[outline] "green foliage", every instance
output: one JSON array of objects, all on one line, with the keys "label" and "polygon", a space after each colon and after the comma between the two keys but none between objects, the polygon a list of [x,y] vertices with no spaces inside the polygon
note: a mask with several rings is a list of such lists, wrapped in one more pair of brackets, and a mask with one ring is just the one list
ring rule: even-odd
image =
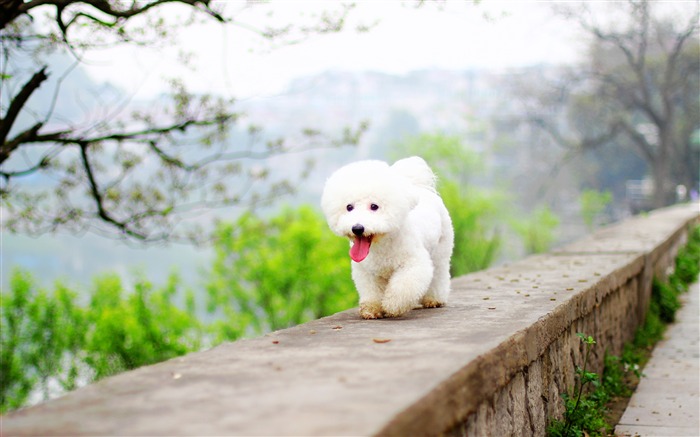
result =
[{"label": "green foliage", "polygon": [[562,394],[565,407],[564,420],[553,420],[548,428],[548,435],[557,437],[590,436],[607,436],[613,428],[607,421],[606,416],[607,410],[606,405],[616,396],[630,396],[632,390],[626,381],[631,372],[639,376],[638,363],[631,361],[630,348],[626,347],[622,357],[606,354],[604,358],[604,370],[601,378],[597,373],[588,371],[587,367],[591,349],[596,343],[593,337],[580,333],[578,335],[585,347],[585,351],[583,367],[576,367],[576,376],[577,380],[571,396],[567,393]]},{"label": "green foliage", "polygon": [[697,226],[690,232],[687,244],[679,250],[675,265],[674,276],[684,284],[689,284],[695,281],[700,273],[700,226]]},{"label": "green foliage", "polygon": [[601,192],[594,190],[583,190],[580,195],[579,200],[582,218],[587,228],[591,231],[595,226],[595,220],[605,209],[612,202],[612,194],[608,191]]},{"label": "green foliage", "polygon": [[172,303],[178,291],[179,278],[175,274],[171,275],[165,287],[155,290],[150,282],[143,279],[137,280],[131,292],[126,291],[120,278],[112,273],[96,278],[92,292],[88,315],[89,328],[86,333],[84,347],[86,355],[85,361],[93,371],[96,380],[115,373],[166,360],[200,348],[202,329],[191,307],[185,312]]},{"label": "green foliage", "polygon": [[660,317],[659,302],[655,299],[651,299],[644,323],[636,332],[633,343],[636,347],[649,349],[660,340],[663,338],[663,334],[665,330],[665,325]]},{"label": "green foliage", "polygon": [[[566,421],[556,421],[552,423],[548,429],[548,435],[555,437],[570,437],[574,436],[578,437],[586,435],[592,436],[607,435],[600,432],[601,429],[605,430],[608,425],[605,421],[604,416],[601,412],[600,404],[595,397],[587,396],[577,402],[564,393],[563,397],[565,401],[566,417]],[[591,432],[587,430],[596,430]]]},{"label": "green foliage", "polygon": [[215,246],[216,256],[206,286],[209,297],[209,311],[223,311],[224,321],[214,328],[219,339],[235,339],[249,332],[257,333],[284,328],[346,309],[356,304],[356,295],[351,279],[347,242],[330,233],[322,217],[308,205],[295,209],[288,208],[267,221],[249,213],[243,215],[235,224],[221,224],[217,230]]},{"label": "green foliage", "polygon": [[475,271],[486,269],[494,260],[499,250],[501,241],[499,233],[493,224],[498,216],[498,195],[459,186],[452,181],[441,184],[440,194],[451,216],[455,236],[453,253],[451,263],[451,275],[454,277]]},{"label": "green foliage", "polygon": [[469,179],[483,171],[484,166],[480,157],[466,146],[460,136],[433,133],[418,135],[395,145],[393,159],[417,154],[426,160],[438,177],[438,190],[451,217],[455,235],[454,247],[451,265],[451,273],[453,277],[488,268],[497,257],[501,244],[499,229],[500,219],[505,214],[501,205],[505,204],[505,195],[497,192],[484,190],[468,184]]},{"label": "green foliage", "polygon": [[64,390],[75,389],[79,363],[75,355],[80,348],[85,326],[84,311],[75,305],[76,295],[59,283],[53,293],[37,288],[30,274],[19,269],[12,272],[10,284],[11,293],[2,295],[2,328],[0,333],[2,348],[0,412],[17,408],[25,402],[33,389],[39,389],[46,399],[50,394],[50,381],[54,381]]},{"label": "green foliage", "polygon": [[531,213],[529,217],[511,220],[511,227],[522,239],[525,245],[526,252],[529,254],[547,252],[550,248],[555,239],[555,231],[559,224],[559,218],[547,207],[542,206],[537,208]]},{"label": "green foliage", "polygon": [[682,306],[679,297],[679,289],[671,282],[664,282],[655,277],[652,287],[652,298],[656,304],[655,309],[657,310],[660,321],[664,323],[672,323],[675,319],[675,312]]},{"label": "green foliage", "polygon": [[[602,387],[597,373],[588,371],[587,367],[591,349],[597,343],[592,337],[578,332],[578,335],[585,347],[583,367],[576,367],[576,376],[577,380],[572,397],[565,392],[562,396],[565,402],[564,421],[555,420],[550,425],[548,432],[550,436],[581,436],[585,433],[592,435],[600,435],[601,430],[609,429],[604,417],[605,405],[609,399],[607,391]],[[587,385],[593,386],[594,390],[586,392]]]},{"label": "green foliage", "polygon": [[83,382],[104,377],[119,371],[157,362],[199,349],[202,332],[191,305],[186,312],[181,310],[173,303],[178,291],[179,279],[173,274],[164,288],[154,290],[149,282],[139,279],[128,293],[116,275],[106,275],[96,279],[87,305],[80,305],[76,294],[61,283],[56,283],[53,292],[39,289],[29,272],[16,269],[12,274],[8,293],[2,293],[0,383],[0,411],[4,412],[24,405],[32,392],[37,391],[46,399],[56,390],[68,391],[77,387],[79,378]]},{"label": "green foliage", "polygon": [[617,396],[631,396],[632,390],[624,380],[630,372],[634,373],[640,376],[639,367],[635,358],[628,354],[623,353],[622,357],[606,354],[604,358],[604,369],[602,379],[602,383],[606,390],[606,395],[610,398]]},{"label": "green foliage", "polygon": [[25,315],[31,302],[32,284],[30,276],[25,273],[15,271],[12,276],[10,286],[14,293],[7,296],[3,294],[2,299],[0,324],[0,413],[23,405],[36,382],[36,377],[25,371],[25,365],[30,363],[28,350],[22,349],[21,345],[28,341],[33,335],[28,331],[33,327],[25,320]]},{"label": "green foliage", "polygon": [[673,273],[664,281],[654,277],[652,289],[652,303],[650,308],[662,323],[670,323],[674,321],[676,312],[681,306],[679,295],[686,292],[690,283],[694,282],[697,279],[700,272],[700,227],[696,227],[690,232],[687,244],[679,250],[675,260],[675,268]]},{"label": "green foliage", "polygon": [[398,159],[408,156],[417,155],[426,160],[437,175],[440,181],[453,182],[464,185],[475,175],[483,172],[484,168],[483,161],[478,154],[469,148],[460,136],[437,133],[424,133],[407,139],[394,145],[393,159]]},{"label": "green foliage", "polygon": [[451,216],[455,233],[455,243],[452,257],[451,272],[452,277],[487,268],[495,261],[501,248],[501,230],[509,226],[523,241],[527,253],[542,253],[548,251],[555,239],[555,231],[560,221],[548,207],[538,207],[525,219],[522,215],[506,221],[507,216],[512,213],[507,210],[509,203],[505,194],[498,191],[477,188],[471,181],[474,177],[482,173],[485,167],[483,161],[479,155],[468,147],[461,136],[432,133],[418,135],[394,145],[393,159],[414,155],[418,155],[424,158],[438,176],[438,189]]}]

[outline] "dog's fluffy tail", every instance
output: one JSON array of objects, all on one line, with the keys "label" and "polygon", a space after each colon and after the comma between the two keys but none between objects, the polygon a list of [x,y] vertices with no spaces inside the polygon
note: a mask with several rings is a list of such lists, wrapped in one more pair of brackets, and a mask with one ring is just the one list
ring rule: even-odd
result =
[{"label": "dog's fluffy tail", "polygon": [[429,190],[436,193],[436,176],[425,161],[421,158],[417,156],[402,159],[394,163],[390,168],[410,181],[415,185]]}]

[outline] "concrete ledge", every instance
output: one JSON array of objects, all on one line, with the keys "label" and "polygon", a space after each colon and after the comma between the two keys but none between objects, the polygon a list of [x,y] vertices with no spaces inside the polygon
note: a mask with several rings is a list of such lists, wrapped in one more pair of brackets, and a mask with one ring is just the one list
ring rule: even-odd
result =
[{"label": "concrete ledge", "polygon": [[665,209],[612,226],[548,255],[530,257],[516,263],[454,279],[450,304],[445,308],[413,311],[403,319],[368,321],[359,320],[356,309],[258,338],[244,340],[109,378],[50,402],[10,414],[2,418],[2,433],[8,435],[436,435],[543,435],[548,418],[562,415],[561,393],[574,383],[574,364],[582,361],[577,331],[592,335],[599,341],[593,355],[593,369],[600,370],[605,349],[617,354],[642,320],[654,271],[663,272],[669,267],[690,226],[699,220],[698,204]]}]

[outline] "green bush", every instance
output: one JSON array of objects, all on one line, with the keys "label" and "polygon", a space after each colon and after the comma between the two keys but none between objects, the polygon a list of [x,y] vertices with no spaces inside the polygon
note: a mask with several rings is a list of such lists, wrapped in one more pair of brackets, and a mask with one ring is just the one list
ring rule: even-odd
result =
[{"label": "green bush", "polygon": [[659,302],[655,299],[652,299],[649,304],[649,308],[646,315],[644,323],[635,333],[633,344],[639,348],[650,348],[660,340],[663,338],[663,334],[665,330],[665,325],[660,316]]},{"label": "green bush", "polygon": [[74,389],[78,384],[101,378],[120,371],[159,362],[200,348],[202,329],[194,314],[194,308],[190,306],[187,311],[180,310],[173,302],[178,292],[179,280],[176,275],[171,276],[167,285],[157,290],[147,281],[139,279],[132,290],[126,290],[117,275],[106,275],[98,278],[89,293],[89,304],[80,306],[77,294],[60,283],[56,283],[53,292],[38,288],[31,274],[17,268],[12,274],[8,293],[2,292],[0,343],[0,408],[2,412],[18,408],[26,403],[31,393],[38,391],[44,399],[50,398],[52,382],[55,390],[65,391]]},{"label": "green bush", "polygon": [[0,411],[5,411],[22,406],[27,400],[32,391],[36,389],[40,390],[44,398],[48,398],[50,389],[49,383],[53,380],[64,390],[70,390],[76,387],[79,365],[78,353],[82,347],[82,341],[85,330],[85,310],[76,306],[76,295],[61,284],[57,284],[53,294],[37,287],[35,281],[27,271],[15,270],[11,273],[10,286],[10,293],[2,293],[0,340]]},{"label": "green bush", "polygon": [[683,247],[679,251],[676,261],[674,276],[678,278],[683,284],[690,284],[697,278],[700,273],[700,226],[693,229],[689,234],[688,243]]},{"label": "green bush", "polygon": [[501,243],[500,236],[494,224],[498,215],[498,195],[458,186],[455,182],[445,182],[441,184],[440,191],[441,196],[451,217],[455,235],[454,248],[451,260],[451,275],[454,277],[488,268],[493,262],[498,253]]},{"label": "green bush", "polygon": [[559,224],[559,218],[547,207],[541,206],[534,209],[530,216],[522,218],[511,220],[511,227],[522,239],[527,254],[545,253],[550,249],[556,238],[555,231]]},{"label": "green bush", "polygon": [[96,380],[121,371],[159,362],[199,349],[201,342],[202,328],[191,307],[184,311],[174,304],[173,300],[178,292],[179,278],[173,274],[164,288],[154,289],[151,283],[143,279],[138,279],[134,285],[133,290],[126,290],[120,278],[113,273],[96,278],[91,294],[91,300],[88,313],[88,326],[83,347],[86,355],[85,361],[93,371]]},{"label": "green bush", "polygon": [[[576,382],[571,396],[567,393],[562,394],[565,406],[564,421],[553,420],[548,427],[548,435],[555,437],[565,437],[589,435],[600,435],[610,429],[604,418],[605,405],[610,397],[608,389],[601,382],[597,373],[588,371],[588,362],[591,351],[596,342],[593,338],[582,333],[576,334],[581,340],[585,347],[583,366],[576,366]],[[593,388],[587,391],[589,385]]]},{"label": "green bush", "polygon": [[450,273],[454,277],[487,268],[496,260],[501,246],[500,227],[504,225],[504,215],[505,195],[496,191],[490,191],[478,188],[468,181],[484,171],[484,163],[480,156],[468,147],[460,136],[437,133],[427,133],[415,136],[393,146],[393,159],[399,159],[407,156],[418,155],[425,159],[438,177],[438,190],[450,215],[455,233],[455,238]]},{"label": "green bush", "polygon": [[689,284],[697,280],[700,269],[700,227],[695,227],[689,234],[688,243],[679,250],[675,260],[675,268],[673,272],[665,281],[655,278],[654,279],[652,290],[652,301],[656,304],[652,308],[661,321],[665,323],[672,323],[675,319],[675,313],[681,306],[680,295],[688,290]]},{"label": "green bush", "polygon": [[656,304],[655,309],[661,322],[666,323],[672,323],[675,319],[675,313],[681,306],[678,287],[674,283],[661,281],[654,277],[652,288],[652,298]]},{"label": "green bush", "polygon": [[463,186],[480,174],[484,173],[485,165],[480,155],[469,147],[461,136],[438,133],[424,133],[406,139],[392,146],[391,160],[396,160],[414,155],[421,156],[438,176],[440,182],[451,182]]},{"label": "green bush", "polygon": [[588,189],[590,190],[583,190],[580,195],[579,200],[581,210],[581,214],[585,225],[590,230],[594,229],[596,220],[605,209],[612,201],[612,194],[608,191],[601,192]]},{"label": "green bush", "polygon": [[0,412],[19,407],[25,403],[37,380],[35,372],[28,372],[27,367],[31,365],[30,354],[26,347],[21,347],[34,337],[30,331],[32,327],[25,316],[33,299],[33,285],[29,273],[16,271],[12,275],[10,282],[11,293],[7,295],[3,294],[2,299],[0,324]]},{"label": "green bush", "polygon": [[206,284],[209,300],[209,310],[223,316],[224,320],[216,324],[215,329],[218,341],[237,338],[248,333],[259,333],[288,327],[337,312],[356,305],[357,297],[350,273],[349,245],[347,241],[332,234],[320,214],[307,205],[296,209],[288,208],[269,220],[262,219],[252,214],[244,214],[236,223],[220,225],[215,235],[215,259]]},{"label": "green bush", "polygon": [[[627,347],[627,353],[623,353],[621,357],[608,354],[604,355],[604,369],[602,379],[602,384],[605,389],[607,399],[617,396],[631,396],[632,390],[625,381],[628,374],[636,372],[639,377],[638,362],[635,356],[631,356]],[[607,401],[606,399],[603,403],[604,405]]]}]

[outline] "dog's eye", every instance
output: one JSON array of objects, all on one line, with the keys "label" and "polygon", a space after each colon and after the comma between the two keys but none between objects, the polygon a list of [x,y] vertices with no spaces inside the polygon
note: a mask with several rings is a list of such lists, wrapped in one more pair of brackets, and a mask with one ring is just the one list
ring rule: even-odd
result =
[{"label": "dog's eye", "polygon": [[353,210],[354,208],[355,207],[351,204],[348,204],[346,207],[346,208],[348,212]]},{"label": "dog's eye", "polygon": [[370,206],[370,208],[372,211],[376,211],[380,208],[379,207],[377,204],[372,203]]}]

